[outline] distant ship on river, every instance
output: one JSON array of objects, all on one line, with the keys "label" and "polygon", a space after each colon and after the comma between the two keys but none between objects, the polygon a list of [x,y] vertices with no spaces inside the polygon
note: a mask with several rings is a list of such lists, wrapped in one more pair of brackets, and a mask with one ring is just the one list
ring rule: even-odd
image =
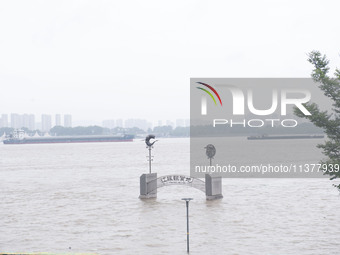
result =
[{"label": "distant ship on river", "polygon": [[320,139],[324,138],[324,135],[260,135],[258,136],[250,136],[246,138],[249,140],[264,140],[281,139]]},{"label": "distant ship on river", "polygon": [[3,144],[32,144],[55,143],[78,143],[101,142],[128,142],[133,141],[134,136],[126,134],[122,135],[97,135],[75,136],[40,136],[36,135],[31,137],[26,134],[23,130],[15,130],[12,134],[3,139]]}]

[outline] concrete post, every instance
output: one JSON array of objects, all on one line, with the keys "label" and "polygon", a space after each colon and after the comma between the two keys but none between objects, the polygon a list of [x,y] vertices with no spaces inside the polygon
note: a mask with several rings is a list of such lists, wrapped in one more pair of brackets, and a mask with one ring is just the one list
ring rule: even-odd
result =
[{"label": "concrete post", "polygon": [[142,174],[140,177],[140,194],[139,198],[144,199],[152,198],[156,198],[157,196],[157,173],[152,173],[148,174]]},{"label": "concrete post", "polygon": [[214,177],[208,174],[205,174],[205,181],[206,199],[209,200],[219,199],[223,198],[222,191],[222,178],[223,177],[219,176]]}]

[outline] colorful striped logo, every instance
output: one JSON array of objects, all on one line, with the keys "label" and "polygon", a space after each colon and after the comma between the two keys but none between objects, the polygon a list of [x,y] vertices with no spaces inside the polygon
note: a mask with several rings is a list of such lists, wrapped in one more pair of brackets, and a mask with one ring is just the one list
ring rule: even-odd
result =
[{"label": "colorful striped logo", "polygon": [[[221,106],[222,106],[222,102],[220,97],[216,90],[211,86],[205,83],[201,82],[197,82],[197,83],[206,87],[210,89],[217,97],[219,101]],[[217,104],[217,103],[215,99],[213,94],[211,92],[204,88],[198,87],[197,88],[206,92],[213,100],[215,104],[216,106]]]}]

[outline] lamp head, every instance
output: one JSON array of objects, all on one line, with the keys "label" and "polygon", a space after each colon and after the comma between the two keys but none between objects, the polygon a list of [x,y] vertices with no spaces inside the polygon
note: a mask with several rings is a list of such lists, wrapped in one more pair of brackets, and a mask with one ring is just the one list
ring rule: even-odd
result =
[{"label": "lamp head", "polygon": [[183,198],[181,200],[189,201],[194,199],[192,198]]}]

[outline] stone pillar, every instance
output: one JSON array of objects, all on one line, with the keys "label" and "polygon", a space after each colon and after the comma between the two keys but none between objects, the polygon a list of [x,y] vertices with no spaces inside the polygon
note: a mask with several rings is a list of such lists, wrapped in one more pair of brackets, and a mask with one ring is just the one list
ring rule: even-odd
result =
[{"label": "stone pillar", "polygon": [[208,174],[205,174],[205,183],[206,199],[209,200],[219,199],[223,198],[222,191],[222,178],[223,177],[219,176],[214,177]]},{"label": "stone pillar", "polygon": [[157,173],[153,173],[149,174],[142,174],[140,177],[140,194],[139,198],[144,199],[152,198],[156,198],[157,196]]}]

